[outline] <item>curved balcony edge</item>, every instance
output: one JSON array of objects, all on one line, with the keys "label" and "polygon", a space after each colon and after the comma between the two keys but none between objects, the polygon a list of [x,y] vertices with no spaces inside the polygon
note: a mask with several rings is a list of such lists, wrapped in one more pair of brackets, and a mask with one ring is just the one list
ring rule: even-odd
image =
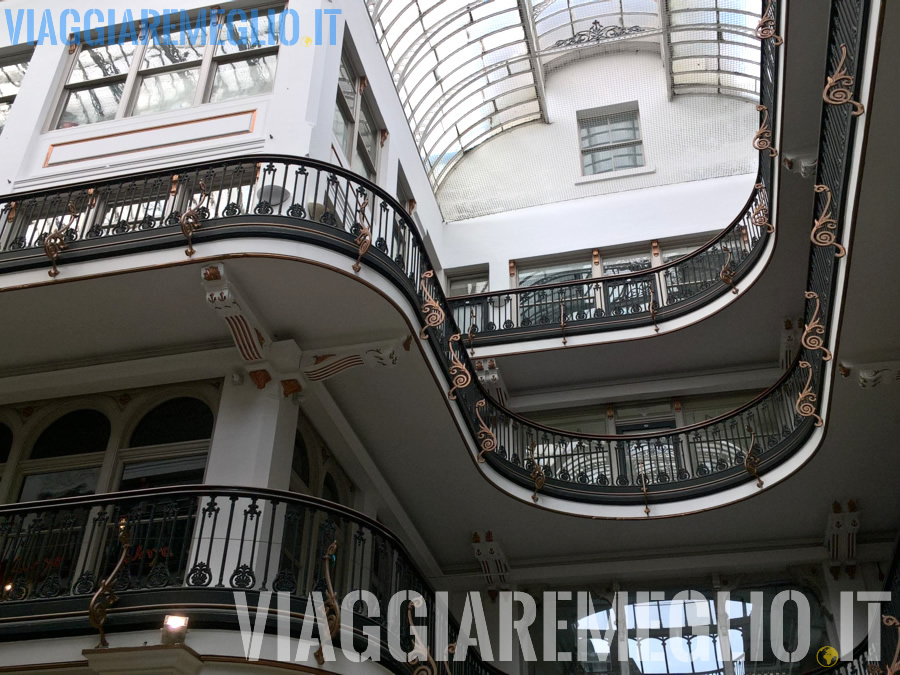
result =
[{"label": "curved balcony edge", "polygon": [[[378,522],[354,510],[320,499],[278,490],[201,485],[160,488],[57,499],[0,506],[0,623],[3,641],[35,638],[35,623],[41,623],[40,637],[112,633],[159,628],[163,615],[176,610],[190,614],[192,630],[218,628],[239,629],[237,592],[257,600],[267,590],[288,598],[289,621],[299,623],[316,612],[308,606],[312,592],[322,593],[335,650],[342,642],[342,622],[354,631],[354,648],[361,651],[367,640],[359,626],[374,627],[381,643],[382,665],[395,673],[409,673],[409,664],[394,657],[388,645],[410,632],[409,600],[400,603],[400,635],[389,635],[388,601],[398,593],[420,594],[426,614],[416,613],[418,624],[412,624],[434,646],[438,629],[444,631],[453,645],[460,627],[448,614],[447,625],[440,625],[436,592],[397,537]],[[501,673],[474,650],[467,650],[464,671],[473,675]],[[350,592],[370,592],[380,608],[352,606],[353,617],[343,617],[345,599]],[[104,588],[112,589],[117,598],[108,602],[102,615],[93,610]]]},{"label": "curved balcony edge", "polygon": [[[803,350],[795,366],[763,396],[722,418],[663,434],[623,437],[572,434],[532,423],[496,404],[474,376],[476,371],[417,229],[395,199],[365,179],[323,162],[270,155],[238,158],[9,198],[4,209],[0,243],[8,250],[0,254],[0,269],[33,269],[51,262],[50,277],[57,277],[59,260],[86,260],[140,250],[168,249],[185,243],[188,260],[195,254],[194,244],[245,236],[277,237],[307,241],[355,258],[352,269],[358,276],[364,264],[388,278],[410,305],[447,385],[448,403],[468,436],[478,460],[496,469],[482,475],[518,498],[569,513],[600,517],[638,517],[656,509],[653,516],[685,512],[672,505],[718,493],[739,497],[788,466],[798,467],[799,449],[823,426],[833,368],[829,348],[841,300],[834,295],[843,269],[840,255],[850,235],[843,221],[849,197],[844,185],[861,127],[851,107],[823,103],[823,118],[818,179],[829,191],[819,190],[816,222],[811,237]],[[849,58],[856,76],[852,97],[866,81],[862,48],[866,22],[860,18]],[[833,0],[833,33],[854,30],[845,24],[850,0]],[[597,514],[597,503],[625,510],[627,515]],[[832,51],[828,67],[835,72],[843,52]],[[827,221],[830,242],[815,236]]]}]

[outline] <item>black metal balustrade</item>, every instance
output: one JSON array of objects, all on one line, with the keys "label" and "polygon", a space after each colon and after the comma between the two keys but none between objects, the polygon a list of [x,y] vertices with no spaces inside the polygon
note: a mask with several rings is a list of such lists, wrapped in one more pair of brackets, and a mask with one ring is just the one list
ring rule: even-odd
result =
[{"label": "black metal balustrade", "polygon": [[[113,578],[112,589],[121,600],[104,628],[124,627],[127,611],[169,600],[203,620],[202,606],[211,602],[224,603],[215,621],[236,620],[232,591],[285,593],[303,609],[310,592],[320,592],[326,600],[333,591],[338,608],[347,592],[370,591],[379,601],[379,616],[368,618],[363,610],[353,623],[379,626],[383,641],[382,658],[387,660],[388,600],[402,590],[422,594],[429,617],[416,621],[431,646],[435,644],[435,592],[400,543],[387,529],[361,514],[331,502],[280,491],[197,486],[188,486],[62,499],[0,507],[0,624],[5,626],[36,615],[34,601],[81,609],[75,613],[86,627],[88,604],[102,581],[108,578],[122,557],[123,548],[118,532],[127,532],[129,543],[121,569]],[[497,672],[470,649],[466,660],[451,664],[451,672],[476,675]],[[401,643],[408,652],[412,648],[405,604],[401,607]],[[459,630],[454,622],[448,629],[451,644]],[[147,598],[148,592],[159,592],[162,596]]]},{"label": "black metal balustrade", "polygon": [[[420,234],[398,202],[374,184],[346,170],[315,160],[270,155],[243,157],[9,197],[0,209],[0,270],[43,267],[77,261],[141,250],[187,245],[187,256],[207,241],[236,236],[272,237],[310,241],[353,256],[355,271],[363,264],[382,272],[419,308],[427,340],[445,371],[451,400],[457,401],[481,458],[512,480],[541,494],[604,503],[645,504],[698,494],[752,480],[762,487],[760,475],[795,451],[822,422],[819,407],[829,332],[840,240],[857,106],[828,102],[826,89],[817,182],[831,189],[827,203],[821,190],[816,223],[812,226],[803,347],[796,362],[775,385],[753,401],[727,415],[690,427],[639,436],[604,436],[569,433],[530,422],[496,403],[479,383],[467,351],[470,307],[459,321],[439,283]],[[560,296],[533,305],[613,306],[642,308],[644,322],[651,318],[649,299],[664,303],[699,288],[690,298],[714,297],[715,288],[699,289],[726,255],[716,288],[726,291],[758,252],[766,234],[760,220],[763,191],[756,191],[749,210],[715,241],[714,245],[646,277],[622,276],[590,282],[592,288],[563,284],[543,289]],[[833,0],[829,78],[842,71],[853,76],[845,97],[853,99],[860,77],[866,5],[859,0]],[[762,95],[765,102],[774,100],[777,51],[774,37],[762,40]],[[759,181],[771,184],[771,154],[763,147]]]},{"label": "black metal balustrade", "polygon": [[[760,127],[753,145],[760,150],[756,185],[737,217],[715,237],[692,253],[660,266],[600,277],[453,297],[449,299],[456,324],[463,329],[472,345],[484,345],[612,330],[633,326],[654,325],[697,308],[728,292],[735,292],[740,281],[754,266],[774,229],[770,219],[774,163],[778,160],[771,144],[776,132],[772,127],[772,113],[777,107],[778,42],[771,38],[761,42]],[[772,16],[778,16],[778,3],[772,3]]]},{"label": "black metal balustrade", "polygon": [[[618,329],[631,326],[650,325],[694,309],[734,289],[760,255],[770,234],[767,227],[770,204],[766,186],[770,170],[760,174],[760,180],[738,218],[712,240],[690,254],[664,265],[646,270],[538,286],[531,286],[448,298],[456,323],[465,329],[472,343],[476,346]],[[723,268],[732,275],[730,282],[723,280]],[[760,163],[768,165],[772,160],[766,155]]]}]

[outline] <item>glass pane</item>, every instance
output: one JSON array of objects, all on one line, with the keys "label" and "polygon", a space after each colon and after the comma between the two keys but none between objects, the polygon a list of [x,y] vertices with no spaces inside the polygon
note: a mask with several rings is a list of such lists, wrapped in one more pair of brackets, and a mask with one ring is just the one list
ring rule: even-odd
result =
[{"label": "glass pane", "polygon": [[[167,39],[176,44],[161,44],[161,37],[159,42],[149,41],[147,46],[141,68],[147,69],[170,65],[183,64],[201,60],[203,56],[205,38],[202,30],[195,33],[185,31],[171,34]],[[191,44],[183,44],[192,39]]]},{"label": "glass pane", "polygon": [[631,256],[604,256],[602,266],[604,275],[611,275],[633,273],[650,269],[651,265],[650,256],[638,254]]},{"label": "glass pane", "polygon": [[373,118],[366,105],[362,105],[359,127],[359,134],[361,143],[367,152],[370,160],[374,161],[376,157],[378,130]]},{"label": "glass pane", "polygon": [[262,57],[253,57],[233,62],[219,63],[216,67],[215,76],[209,101],[214,102],[270,93],[273,87],[277,63],[277,54],[273,54]]},{"label": "glass pane", "polygon": [[19,499],[22,502],[93,494],[95,493],[101,467],[85,468],[29,475],[25,477]]},{"label": "glass pane", "polygon": [[351,111],[355,110],[356,97],[357,93],[356,79],[352,69],[346,61],[346,59],[342,57],[340,65],[338,86],[339,84],[339,92],[342,94],[347,105]]},{"label": "glass pane", "polygon": [[5,126],[8,115],[11,108],[11,103],[0,103],[0,133],[1,135]]},{"label": "glass pane", "polygon": [[57,128],[67,128],[115,119],[124,86],[124,81],[97,87],[77,90],[69,92]]},{"label": "glass pane", "polygon": [[206,464],[206,455],[131,463],[125,465],[118,490],[123,491],[168,486],[201,484]]},{"label": "glass pane", "polygon": [[199,67],[151,75],[142,78],[132,115],[137,116],[152,113],[187,108],[191,106],[193,102],[199,78]]},{"label": "glass pane", "polygon": [[246,13],[246,19],[241,18],[242,12],[228,13],[228,19],[222,25],[220,29],[216,54],[230,54],[247,51],[252,48],[278,46],[280,38],[278,32],[278,19],[279,11],[272,10],[272,20],[267,12],[259,11],[255,19],[250,13]]},{"label": "glass pane", "polygon": [[524,287],[562,282],[589,278],[591,274],[591,260],[564,263],[548,264],[530,269],[523,269],[519,271],[518,283],[519,287]]},{"label": "glass pane", "polygon": [[127,75],[135,48],[133,42],[126,42],[122,44],[117,44],[90,46],[84,45],[80,50],[75,64],[68,81],[71,84],[117,75]]},{"label": "glass pane", "polygon": [[30,53],[26,55],[21,55],[0,60],[0,96],[8,96],[15,95],[18,91],[27,69],[30,57]]},{"label": "glass pane", "polygon": [[479,275],[475,276],[471,276],[452,278],[448,280],[449,289],[447,295],[454,296],[467,295],[486,292],[489,290],[489,281],[487,275]]},{"label": "glass pane", "polygon": [[361,141],[357,146],[351,165],[352,170],[358,174],[362,175],[371,181],[375,180],[376,175],[373,168],[364,156],[364,148]]},{"label": "glass pane", "polygon": [[333,126],[334,133],[338,140],[342,150],[346,155],[348,146],[348,140],[352,121],[344,112],[340,102],[336,105]]}]

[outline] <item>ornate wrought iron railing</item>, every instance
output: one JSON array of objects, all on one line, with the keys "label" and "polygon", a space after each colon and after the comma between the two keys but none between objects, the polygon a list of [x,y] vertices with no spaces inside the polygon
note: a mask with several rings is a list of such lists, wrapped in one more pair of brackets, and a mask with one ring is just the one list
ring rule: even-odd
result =
[{"label": "ornate wrought iron railing", "polygon": [[633,272],[453,297],[449,301],[457,325],[463,328],[471,345],[483,345],[605,331],[634,326],[653,325],[697,308],[728,292],[738,293],[738,283],[753,267],[775,227],[770,221],[773,170],[778,155],[772,140],[777,137],[774,121],[778,93],[777,78],[780,38],[774,31],[778,9],[774,2],[767,14],[770,30],[761,22],[758,34],[762,38],[759,119],[760,125],[751,143],[760,152],[756,185],[737,217],[722,231],[694,252],[660,266]]},{"label": "ornate wrought iron railing", "polygon": [[[364,610],[354,618],[354,625],[377,625],[387,646],[388,602],[398,592],[413,591],[423,597],[428,617],[415,621],[418,632],[427,632],[428,645],[435,645],[436,616],[434,590],[395,536],[372,519],[335,503],[280,491],[204,486],[187,486],[53,500],[0,507],[0,621],[7,639],[15,639],[14,623],[53,611],[61,621],[66,612],[86,629],[89,601],[105,579],[118,599],[103,627],[109,632],[131,626],[127,614],[146,612],[148,606],[179,607],[192,616],[192,625],[236,623],[233,591],[287,593],[296,612],[314,611],[304,605],[312,591],[322,592],[328,616],[336,619],[332,637],[338,645],[341,601],[351,591],[370,591],[379,601],[379,616],[369,618]],[[476,651],[470,650],[465,661],[451,664],[453,673],[478,674],[500,672],[481,661]],[[401,644],[408,653],[412,647],[405,601],[400,612]],[[459,628],[452,620],[448,632],[452,644]],[[128,541],[122,566],[115,572],[123,552],[123,532]],[[214,616],[209,614],[210,602],[222,606]],[[36,601],[55,607],[36,610]],[[381,649],[383,659],[391,659],[387,648]],[[66,630],[79,630],[79,625],[67,625]]]},{"label": "ornate wrought iron railing", "polygon": [[[482,460],[517,483],[533,489],[536,502],[542,492],[564,498],[609,503],[642,503],[649,514],[651,502],[675,499],[752,480],[763,486],[759,475],[791,454],[823,420],[816,408],[823,389],[824,363],[832,357],[827,348],[837,264],[844,252],[840,240],[856,115],[866,4],[858,0],[833,0],[828,75],[824,96],[816,221],[812,224],[803,344],[798,360],[775,385],[753,401],[726,415],[689,427],[638,436],[605,436],[571,433],[533,423],[496,403],[479,383],[467,349],[467,324],[458,323],[439,283],[419,232],[398,202],[374,184],[346,170],[315,160],[269,155],[237,158],[9,197],[0,210],[0,270],[45,267],[51,262],[50,276],[58,274],[57,264],[187,243],[187,257],[206,241],[237,236],[272,237],[310,241],[352,255],[357,273],[363,264],[382,272],[418,307],[423,325],[420,335],[427,339],[449,382],[449,398],[457,402]],[[763,89],[769,97],[774,86],[777,34],[763,38]],[[771,166],[764,160],[763,183]]]}]

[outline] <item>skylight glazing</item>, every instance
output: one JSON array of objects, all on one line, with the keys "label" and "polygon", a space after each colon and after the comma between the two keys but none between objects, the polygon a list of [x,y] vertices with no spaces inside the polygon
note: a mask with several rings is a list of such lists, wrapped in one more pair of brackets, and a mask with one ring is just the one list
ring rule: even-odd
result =
[{"label": "skylight glazing", "polygon": [[669,0],[669,54],[673,94],[722,94],[757,100],[760,92],[760,43],[754,34],[762,9],[760,0]]},{"label": "skylight glazing", "polygon": [[378,38],[391,70],[424,163],[435,186],[464,152],[493,136],[521,124],[544,119],[532,62],[533,57],[519,0],[372,0],[369,5]]},{"label": "skylight glazing", "polygon": [[530,0],[368,0],[376,34],[390,68],[424,164],[435,188],[465,153],[498,134],[523,124],[548,120],[544,96],[543,69],[562,53],[634,38],[657,45],[668,74],[668,94],[716,94],[758,100],[760,76],[760,44],[754,33],[762,8],[762,0]]}]

